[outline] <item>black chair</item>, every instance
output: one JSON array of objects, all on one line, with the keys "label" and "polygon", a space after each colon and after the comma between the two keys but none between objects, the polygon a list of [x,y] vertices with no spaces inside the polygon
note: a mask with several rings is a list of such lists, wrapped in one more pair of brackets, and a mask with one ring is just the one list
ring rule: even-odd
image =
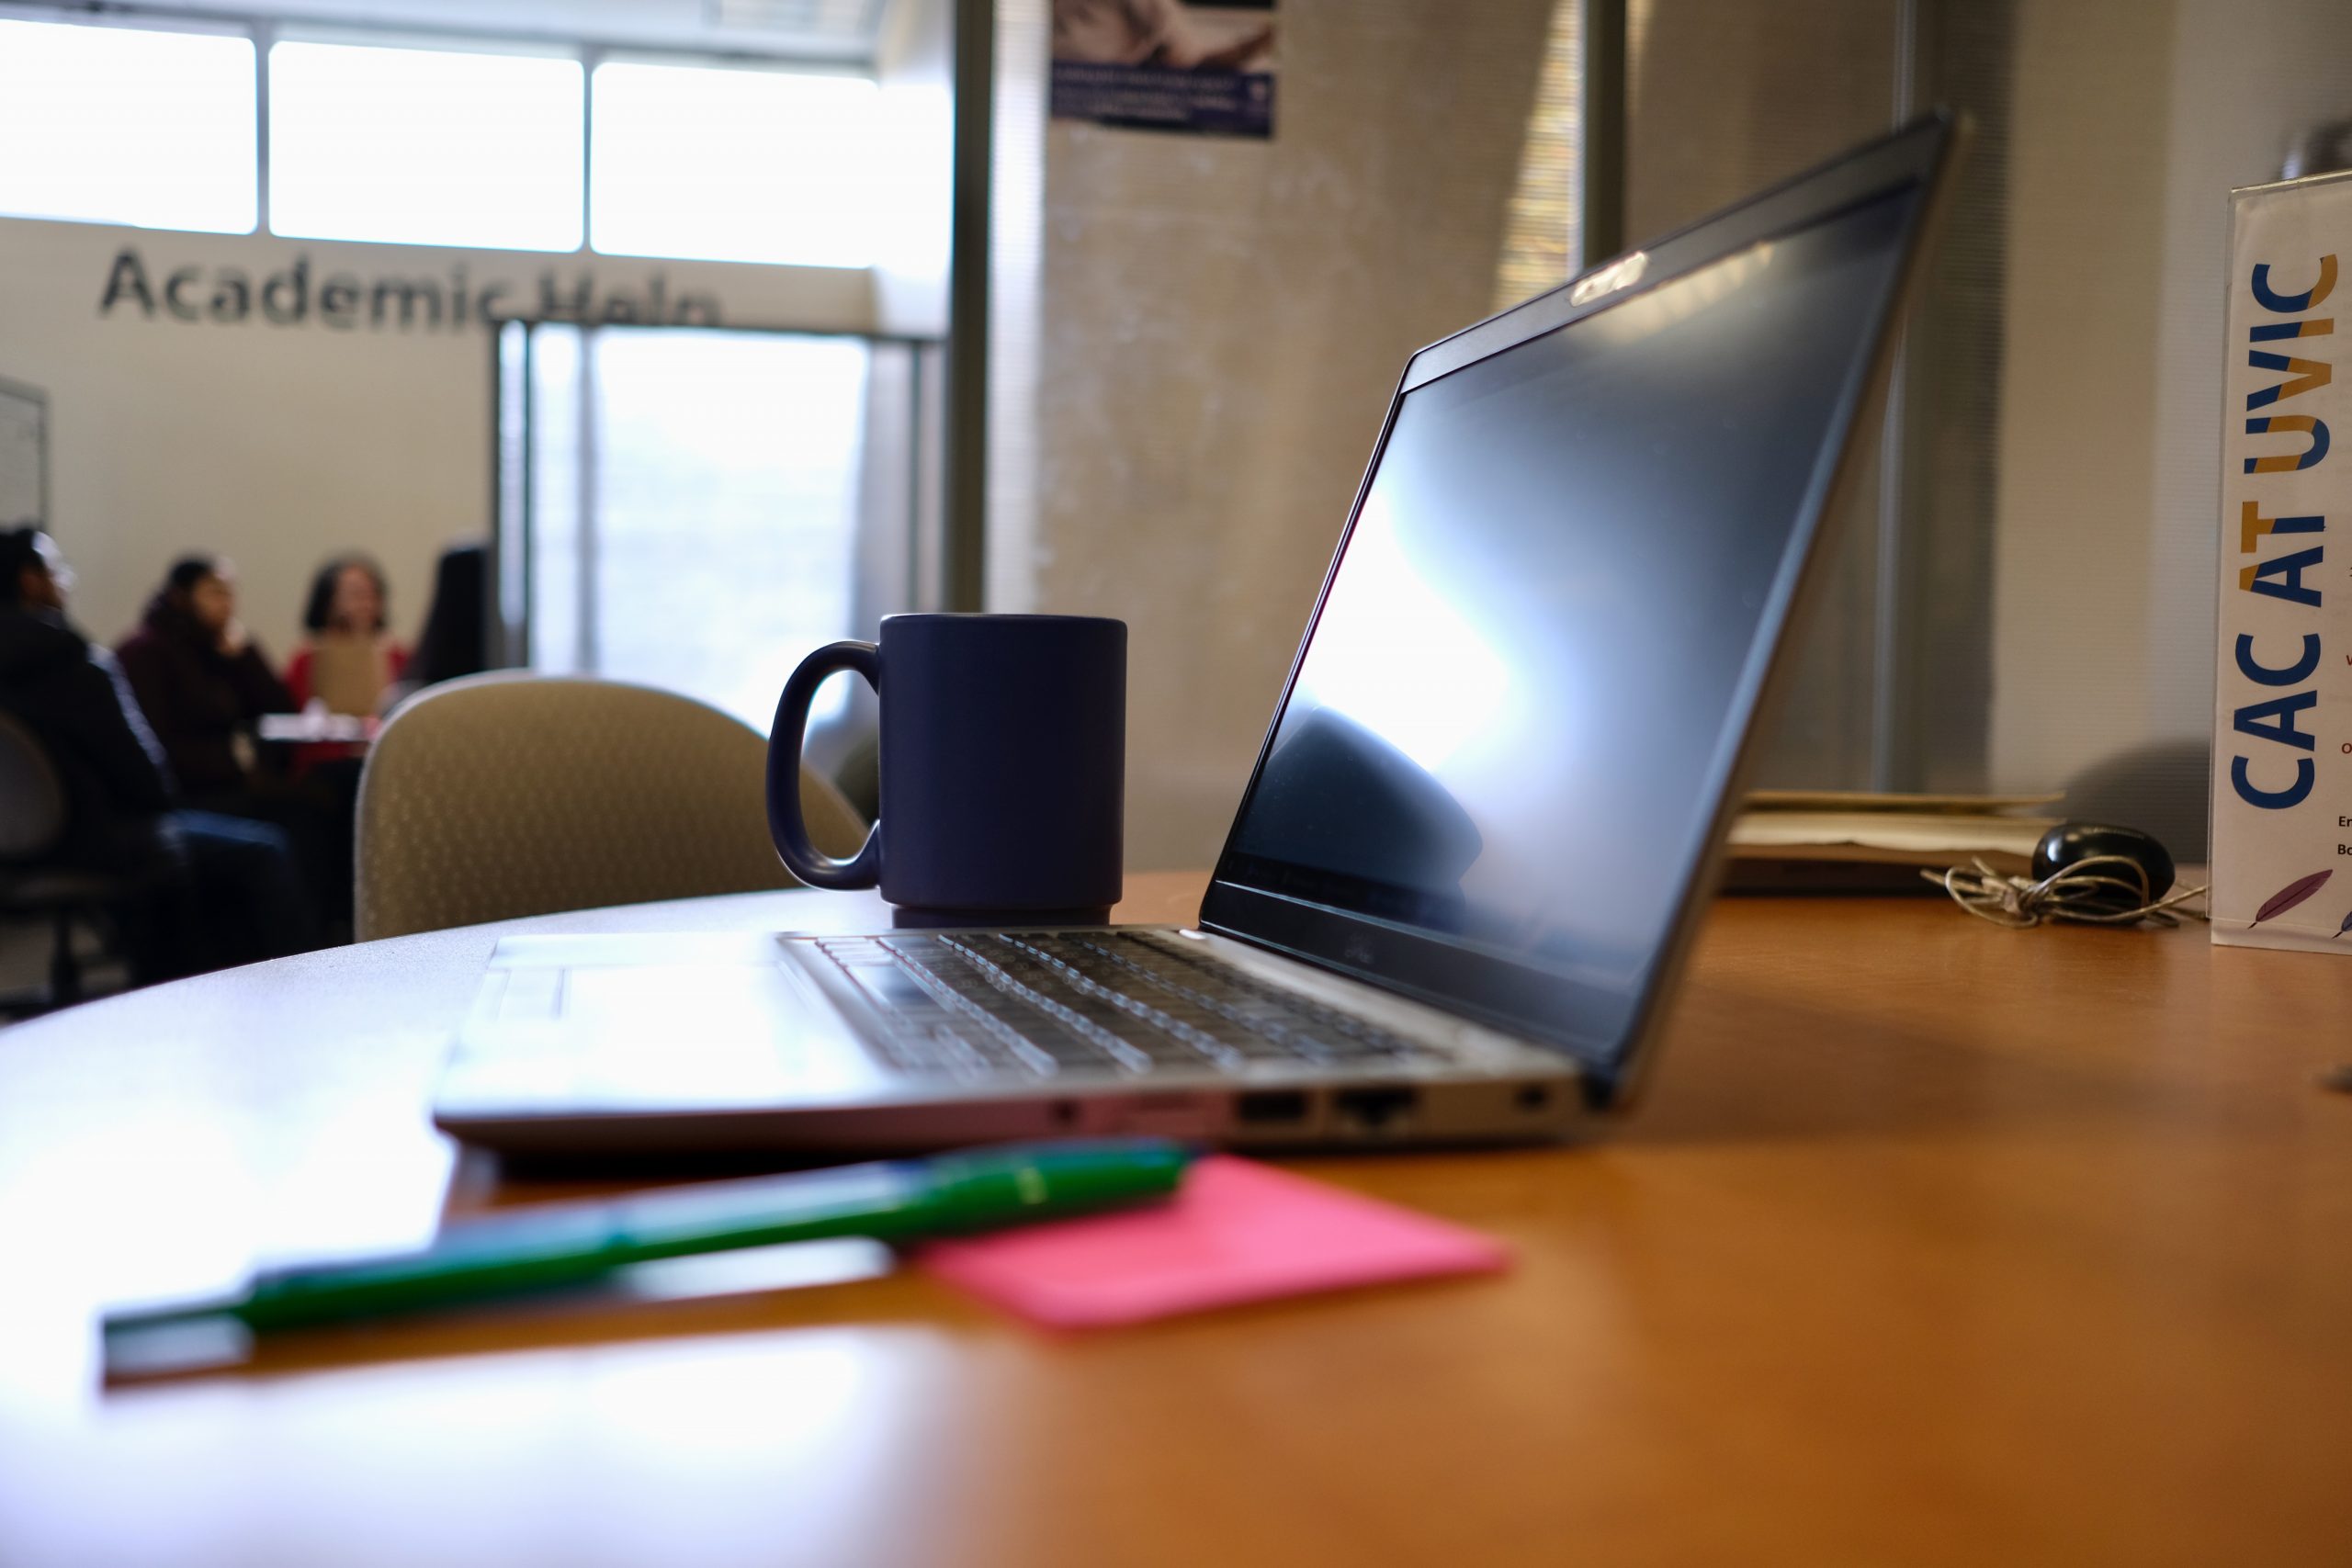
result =
[{"label": "black chair", "polygon": [[102,933],[107,931],[107,908],[137,896],[138,885],[129,878],[59,866],[48,860],[64,832],[68,805],[60,777],[39,739],[15,717],[0,712],[0,922],[46,922],[53,933],[47,990],[0,997],[0,1016],[24,1017],[84,999],[84,976],[74,947],[75,922],[85,921]]}]

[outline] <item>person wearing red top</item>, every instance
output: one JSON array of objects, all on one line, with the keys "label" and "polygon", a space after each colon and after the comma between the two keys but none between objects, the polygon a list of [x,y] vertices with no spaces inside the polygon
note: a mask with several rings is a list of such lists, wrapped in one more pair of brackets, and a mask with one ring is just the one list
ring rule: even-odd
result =
[{"label": "person wearing red top", "polygon": [[[320,704],[331,714],[374,717],[406,672],[410,651],[387,632],[388,589],[382,571],[371,558],[356,554],[328,559],[315,576],[304,615],[307,637],[289,660],[286,682],[298,707]],[[363,746],[322,745],[304,749],[308,760],[364,756]]]},{"label": "person wearing red top", "polygon": [[[365,555],[350,554],[328,559],[315,574],[302,616],[306,637],[288,661],[285,681],[297,708],[373,720],[396,698],[411,659],[408,650],[387,632],[388,590],[381,568]],[[308,789],[331,800],[339,874],[330,897],[337,917],[348,918],[349,869],[359,782],[368,747],[365,741],[298,743],[292,767]]]}]

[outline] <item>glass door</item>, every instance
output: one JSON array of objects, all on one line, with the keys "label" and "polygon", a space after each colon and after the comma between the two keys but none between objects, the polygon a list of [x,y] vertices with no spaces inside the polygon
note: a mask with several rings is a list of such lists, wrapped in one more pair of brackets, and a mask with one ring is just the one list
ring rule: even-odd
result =
[{"label": "glass door", "polygon": [[[709,328],[509,322],[499,344],[499,610],[508,660],[543,672],[589,674],[663,687],[702,699],[765,731],[785,676],[810,649],[849,636],[871,637],[881,615],[924,604],[933,489],[925,470],[927,406],[937,383],[933,345],[894,339]],[[866,705],[847,682],[832,682],[821,695],[817,718],[838,722]]]}]

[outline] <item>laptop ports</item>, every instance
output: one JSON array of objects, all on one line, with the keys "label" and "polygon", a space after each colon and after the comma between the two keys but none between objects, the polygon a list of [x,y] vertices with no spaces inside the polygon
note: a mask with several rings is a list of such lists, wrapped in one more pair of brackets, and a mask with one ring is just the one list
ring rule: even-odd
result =
[{"label": "laptop ports", "polygon": [[1286,1089],[1242,1091],[1234,1097],[1233,1114],[1235,1122],[1241,1126],[1270,1126],[1300,1124],[1306,1121],[1311,1104],[1310,1096],[1305,1090]]},{"label": "laptop ports", "polygon": [[1408,1086],[1385,1085],[1336,1089],[1331,1098],[1332,1108],[1340,1123],[1344,1127],[1365,1132],[1383,1132],[1408,1119],[1419,1104],[1419,1089]]}]

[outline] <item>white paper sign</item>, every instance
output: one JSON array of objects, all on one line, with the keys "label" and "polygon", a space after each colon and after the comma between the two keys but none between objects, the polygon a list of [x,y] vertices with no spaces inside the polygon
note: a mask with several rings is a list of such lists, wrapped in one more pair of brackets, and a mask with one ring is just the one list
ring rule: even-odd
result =
[{"label": "white paper sign", "polygon": [[2352,175],[2335,175],[2233,192],[2219,552],[2219,634],[2212,827],[2211,931],[2215,942],[2352,953],[2352,366],[2343,365],[2352,286],[2339,264],[2352,261]]}]

